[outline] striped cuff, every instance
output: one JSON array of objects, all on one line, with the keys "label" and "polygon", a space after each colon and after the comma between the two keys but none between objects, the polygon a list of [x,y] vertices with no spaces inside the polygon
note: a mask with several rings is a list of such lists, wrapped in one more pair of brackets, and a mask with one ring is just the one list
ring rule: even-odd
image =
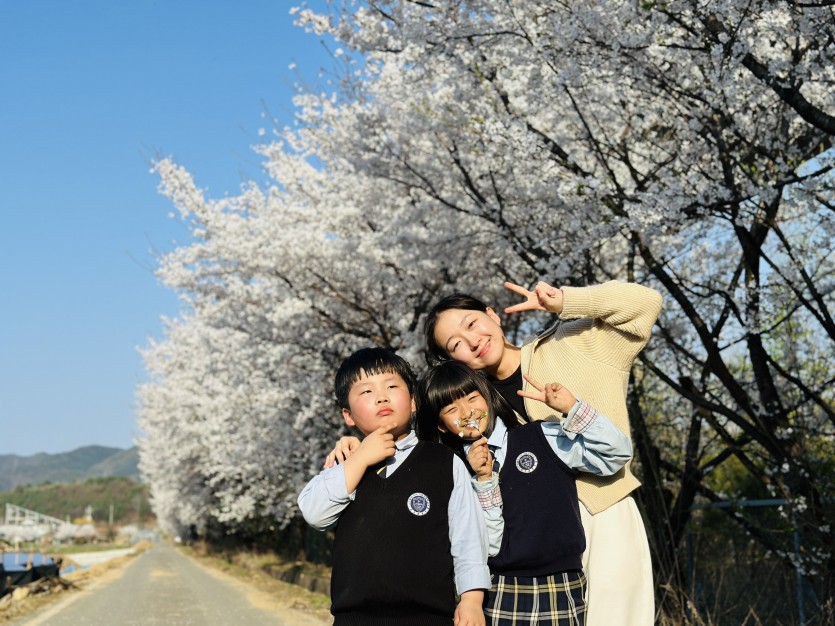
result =
[{"label": "striped cuff", "polygon": [[593,407],[584,401],[578,399],[576,410],[570,418],[563,420],[562,425],[564,431],[580,434],[584,432],[595,420],[598,413]]},{"label": "striped cuff", "polygon": [[479,503],[482,509],[487,509],[497,507],[502,507],[503,503],[500,488],[497,483],[492,489],[485,491],[476,491]]}]

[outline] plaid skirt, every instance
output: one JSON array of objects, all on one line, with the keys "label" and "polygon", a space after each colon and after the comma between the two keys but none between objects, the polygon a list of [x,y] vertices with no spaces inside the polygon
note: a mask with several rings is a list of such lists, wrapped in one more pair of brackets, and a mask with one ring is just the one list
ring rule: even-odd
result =
[{"label": "plaid skirt", "polygon": [[577,570],[539,577],[518,577],[493,574],[493,583],[483,610],[488,626],[518,626],[527,625],[568,626],[585,626],[586,607],[585,600],[587,585],[585,576],[581,570]]}]

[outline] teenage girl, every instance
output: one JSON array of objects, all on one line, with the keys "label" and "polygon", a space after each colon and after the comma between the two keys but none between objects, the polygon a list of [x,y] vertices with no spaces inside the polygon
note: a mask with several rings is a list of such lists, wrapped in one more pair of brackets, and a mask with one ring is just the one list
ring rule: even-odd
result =
[{"label": "teenage girl", "polygon": [[[453,359],[485,373],[496,390],[508,401],[523,421],[560,420],[562,410],[531,397],[540,391],[532,380],[558,380],[606,416],[627,436],[630,431],[625,395],[633,361],[646,344],[661,308],[661,296],[657,291],[635,284],[614,281],[595,286],[555,288],[541,281],[532,291],[508,282],[504,286],[526,300],[505,310],[506,314],[529,310],[544,310],[560,315],[556,325],[520,347],[506,341],[499,316],[481,300],[460,293],[439,301],[429,313],[424,329],[427,350],[433,363]],[[631,492],[640,485],[627,464],[611,477],[582,473],[576,480],[587,547],[582,559],[589,582],[587,626],[627,625],[650,626],[654,621],[654,600],[651,563],[646,531]]]},{"label": "teenage girl", "polygon": [[475,476],[473,480],[487,522],[490,545],[488,563],[494,579],[483,610],[488,623],[494,626],[536,623],[571,626],[585,624],[586,581],[581,562],[585,544],[575,480],[580,471],[605,476],[615,473],[631,458],[631,442],[611,422],[558,383],[542,385],[530,378],[531,389],[524,396],[567,415],[563,421],[519,424],[509,406],[481,374],[456,361],[447,361],[431,369],[420,382],[416,394],[418,407],[415,428],[420,440],[462,442]]}]

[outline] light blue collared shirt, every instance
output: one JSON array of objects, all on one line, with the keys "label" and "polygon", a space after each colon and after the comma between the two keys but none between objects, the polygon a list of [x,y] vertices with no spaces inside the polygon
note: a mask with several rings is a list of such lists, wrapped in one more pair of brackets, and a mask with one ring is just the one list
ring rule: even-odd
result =
[{"label": "light blue collared shirt", "polygon": [[[489,589],[491,584],[489,570],[487,566],[488,536],[483,515],[475,493],[470,485],[470,475],[459,457],[453,457],[453,488],[448,505],[449,537],[454,567],[456,590],[459,595],[473,589]],[[298,498],[298,505],[307,523],[319,530],[325,530],[335,525],[344,509],[354,500],[356,491],[348,493],[344,473],[344,465],[339,464],[323,470],[306,484]],[[386,477],[391,476],[414,449],[419,440],[413,431],[395,444],[395,455],[386,460]]]},{"label": "light blue collared shirt", "polygon": [[[586,403],[579,399],[561,422],[539,422],[547,441],[559,459],[571,468],[607,477],[617,472],[632,458],[633,451],[630,439],[604,415],[599,413]],[[498,474],[494,472],[488,481],[478,481],[476,476],[472,478],[473,487],[479,496],[489,537],[489,556],[498,554],[501,544],[504,526]],[[488,439],[488,445],[499,464],[504,465],[507,449],[508,431],[503,421],[497,418],[493,431]],[[469,451],[470,444],[465,444],[465,452]]]}]

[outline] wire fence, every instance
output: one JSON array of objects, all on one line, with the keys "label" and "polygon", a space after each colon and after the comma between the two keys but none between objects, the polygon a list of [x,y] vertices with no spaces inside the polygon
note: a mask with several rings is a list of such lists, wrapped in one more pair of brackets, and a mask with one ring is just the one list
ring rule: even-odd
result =
[{"label": "wire fence", "polygon": [[804,626],[821,623],[821,605],[816,588],[817,579],[804,575],[801,567],[792,567],[784,556],[762,548],[762,543],[749,536],[723,509],[732,509],[738,517],[744,512],[747,521],[763,533],[770,534],[774,544],[785,546],[784,552],[796,563],[801,563],[803,551],[802,539],[790,507],[785,516],[780,508],[790,506],[790,501],[783,499],[766,499],[694,505],[685,536],[687,555],[687,582],[694,613],[709,617],[708,622],[714,624],[772,624],[776,626]]}]

